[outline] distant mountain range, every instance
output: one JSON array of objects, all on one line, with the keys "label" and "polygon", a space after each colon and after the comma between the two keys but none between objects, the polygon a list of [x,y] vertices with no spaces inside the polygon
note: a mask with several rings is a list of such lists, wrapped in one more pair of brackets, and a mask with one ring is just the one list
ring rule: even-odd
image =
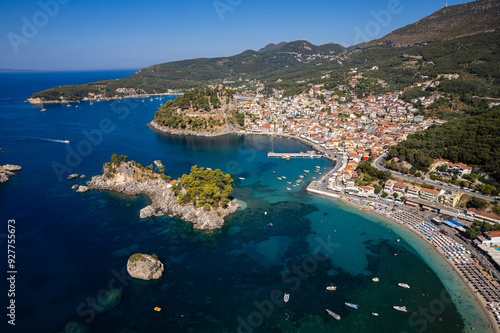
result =
[{"label": "distant mountain range", "polygon": [[[111,98],[141,94],[164,93],[171,89],[188,89],[211,84],[224,83],[231,86],[231,82],[258,80],[266,85],[266,88],[292,88],[305,82],[316,82],[323,77],[344,77],[351,67],[369,68],[376,65],[380,68],[379,74],[390,84],[402,84],[416,80],[409,75],[415,75],[419,72],[428,73],[467,70],[473,75],[499,76],[498,57],[500,26],[500,0],[478,0],[470,3],[442,8],[433,14],[414,23],[395,31],[380,39],[347,49],[341,45],[332,43],[317,46],[303,40],[275,44],[271,43],[257,51],[248,50],[234,56],[214,58],[202,58],[165,63],[151,66],[138,71],[131,76],[122,80],[101,81],[79,86],[65,86],[50,89],[33,95],[29,102]],[[404,58],[409,53],[422,57],[434,64],[432,69],[426,68],[422,62],[419,70],[409,70]],[[456,58],[452,53],[461,54]],[[412,44],[414,48],[406,48]]]}]

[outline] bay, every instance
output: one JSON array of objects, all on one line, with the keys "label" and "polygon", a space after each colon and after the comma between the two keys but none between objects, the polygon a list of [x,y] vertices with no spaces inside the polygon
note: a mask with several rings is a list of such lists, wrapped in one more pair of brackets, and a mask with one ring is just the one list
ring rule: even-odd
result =
[{"label": "bay", "polygon": [[[324,160],[294,159],[288,161],[267,158],[267,151],[298,152],[311,149],[295,140],[262,136],[180,137],[158,134],[146,127],[155,112],[167,99],[134,99],[73,105],[44,105],[46,112],[23,102],[34,92],[61,84],[75,84],[127,76],[133,71],[26,73],[0,73],[0,164],[20,164],[24,170],[0,187],[1,247],[6,248],[6,220],[16,219],[16,329],[25,332],[63,332],[68,321],[84,322],[95,332],[233,332],[240,328],[242,332],[467,332],[472,328],[465,320],[479,319],[473,326],[480,331],[487,332],[474,302],[459,303],[460,296],[467,300],[469,296],[442,260],[415,236],[389,222],[358,212],[342,203],[309,194],[304,190],[307,183],[320,174],[313,172],[318,165],[325,172],[332,162]],[[193,230],[189,223],[167,217],[140,220],[138,211],[148,204],[148,199],[95,191],[79,194],[69,188],[74,184],[85,184],[83,179],[65,180],[70,173],[97,175],[113,153],[126,155],[146,166],[160,158],[171,177],[177,178],[196,165],[229,172],[235,180],[233,196],[245,203],[243,208],[228,219],[223,229],[210,232]],[[167,266],[162,280],[151,282],[130,280],[124,270],[128,256],[134,252],[155,253]],[[119,305],[104,313],[94,310],[106,290],[122,290]],[[342,315],[338,322],[327,315],[325,307]],[[299,187],[292,187],[287,181],[293,182],[302,174],[307,174]],[[409,313],[393,311],[392,305],[407,305]],[[344,302],[360,304],[360,310],[346,308]],[[399,288],[397,282],[410,283],[411,290]],[[290,293],[290,301],[285,304],[281,301],[284,292]],[[330,283],[339,287],[335,292],[324,290]],[[381,279],[377,284],[370,280],[375,275]]]}]

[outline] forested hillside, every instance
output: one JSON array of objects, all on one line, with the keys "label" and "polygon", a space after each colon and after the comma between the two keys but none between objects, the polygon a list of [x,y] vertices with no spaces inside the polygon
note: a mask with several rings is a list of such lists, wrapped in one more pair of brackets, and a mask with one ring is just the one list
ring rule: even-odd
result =
[{"label": "forested hillside", "polygon": [[408,162],[417,168],[425,171],[432,163],[434,159],[441,158],[457,163],[462,162],[468,165],[477,167],[500,180],[500,108],[498,107],[494,111],[458,120],[451,121],[439,126],[433,125],[423,132],[410,135],[407,139],[389,150],[390,157],[398,157]]}]

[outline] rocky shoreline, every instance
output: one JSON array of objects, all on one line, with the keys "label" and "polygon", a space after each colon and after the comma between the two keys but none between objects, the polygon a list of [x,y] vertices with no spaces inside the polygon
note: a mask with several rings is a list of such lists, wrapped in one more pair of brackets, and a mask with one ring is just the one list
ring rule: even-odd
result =
[{"label": "rocky shoreline", "polygon": [[232,134],[239,134],[243,132],[237,131],[226,129],[222,131],[216,132],[195,131],[189,130],[185,130],[173,129],[162,126],[157,123],[154,120],[148,123],[149,128],[156,132],[175,135],[186,136],[195,136],[210,137],[214,137]]},{"label": "rocky shoreline", "polygon": [[8,165],[0,166],[0,183],[4,183],[10,180],[10,178],[18,173],[22,168],[21,166],[6,164]]},{"label": "rocky shoreline", "polygon": [[89,189],[96,190],[104,190],[113,191],[128,195],[145,195],[150,199],[151,204],[140,211],[141,218],[148,218],[154,216],[161,216],[167,214],[178,217],[185,221],[193,223],[195,229],[217,229],[223,226],[225,217],[237,211],[240,206],[230,201],[227,207],[221,207],[207,211],[202,207],[196,207],[192,204],[181,205],[177,203],[178,198],[168,185],[166,181],[157,177],[143,177],[139,172],[137,168],[133,167],[130,163],[122,162],[112,170],[107,164],[103,168],[103,174],[98,176],[93,176],[91,181],[86,184]]}]

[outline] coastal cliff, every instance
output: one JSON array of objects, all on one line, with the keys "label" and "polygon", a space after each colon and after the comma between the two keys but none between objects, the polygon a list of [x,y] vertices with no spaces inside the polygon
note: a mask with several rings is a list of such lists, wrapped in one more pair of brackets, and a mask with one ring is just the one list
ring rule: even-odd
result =
[{"label": "coastal cliff", "polygon": [[216,86],[215,88],[195,89],[190,91],[172,101],[165,103],[155,114],[154,120],[149,124],[150,128],[156,131],[172,134],[181,135],[214,136],[229,134],[233,133],[244,125],[244,115],[238,112],[238,105],[234,98],[234,94],[231,90]]},{"label": "coastal cliff", "polygon": [[[215,229],[223,226],[225,217],[235,212],[240,206],[232,202],[220,204],[215,208],[206,209],[203,205],[198,207],[191,202],[187,202],[179,203],[179,195],[175,193],[170,184],[159,175],[149,170],[145,170],[134,162],[126,162],[122,161],[117,163],[106,163],[103,167],[103,175],[93,176],[91,180],[87,182],[87,187],[93,190],[106,190],[113,191],[129,195],[145,195],[151,200],[151,204],[141,211],[141,218],[170,214],[178,217],[185,221],[192,222],[195,229]],[[178,193],[186,193],[186,189],[180,188]]]},{"label": "coastal cliff", "polygon": [[14,176],[14,175],[22,169],[22,167],[17,165],[13,165],[7,164],[8,165],[0,166],[0,183],[3,183],[9,181],[10,177]]}]

